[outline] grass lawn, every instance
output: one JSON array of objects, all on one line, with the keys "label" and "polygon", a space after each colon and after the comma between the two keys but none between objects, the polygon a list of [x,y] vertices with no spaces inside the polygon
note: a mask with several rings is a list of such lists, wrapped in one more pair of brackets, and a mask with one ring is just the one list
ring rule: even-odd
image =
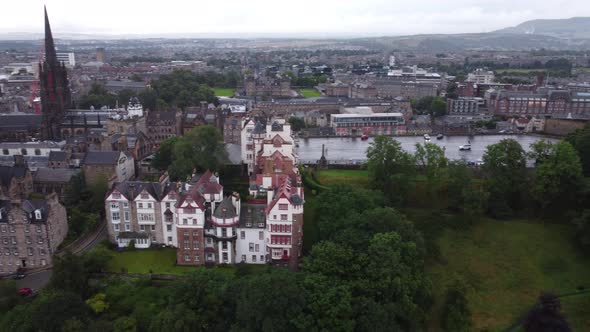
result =
[{"label": "grass lawn", "polygon": [[348,183],[353,185],[357,185],[363,187],[368,187],[369,185],[368,170],[348,170],[330,169],[328,170],[324,170],[316,171],[316,176],[320,183],[327,186],[338,183]]},{"label": "grass lawn", "polygon": [[[590,287],[590,260],[581,256],[571,241],[572,229],[568,226],[517,221],[483,220],[468,230],[445,230],[438,240],[441,254],[441,260],[426,267],[434,283],[435,305],[433,309],[431,327],[437,326],[445,290],[456,278],[463,280],[468,288],[468,298],[475,328],[499,331],[508,326],[533,305],[541,291],[550,291],[560,294],[576,291],[577,286]],[[588,309],[564,303],[564,311],[574,325],[588,324]]]},{"label": "grass lawn", "polygon": [[234,95],[234,89],[232,88],[213,88],[216,97],[217,96],[230,97]]},{"label": "grass lawn", "polygon": [[[122,272],[125,267],[127,273],[148,274],[148,273],[159,274],[183,275],[199,269],[205,269],[205,267],[198,267],[176,266],[176,250],[172,248],[164,248],[160,249],[139,249],[131,251],[117,252],[113,252],[113,257],[106,268],[110,272]],[[233,275],[236,270],[236,266],[216,266],[215,269]],[[248,265],[248,269],[253,272],[266,269],[266,265]]]},{"label": "grass lawn", "polygon": [[299,89],[299,93],[304,97],[306,98],[319,97],[321,96],[321,93],[315,89]]}]

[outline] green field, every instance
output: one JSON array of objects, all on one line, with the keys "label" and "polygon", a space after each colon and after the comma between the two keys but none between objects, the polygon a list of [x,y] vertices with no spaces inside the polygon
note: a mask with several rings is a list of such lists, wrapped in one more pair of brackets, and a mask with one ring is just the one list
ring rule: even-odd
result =
[{"label": "green field", "polygon": [[321,93],[318,91],[314,89],[299,89],[299,93],[304,97],[306,98],[319,97],[321,96]]},{"label": "green field", "polygon": [[344,170],[332,169],[330,170],[324,170],[316,171],[316,176],[320,183],[327,186],[338,183],[346,183],[354,185],[358,185],[364,187],[368,187],[369,185],[368,170]]},{"label": "green field", "polygon": [[215,95],[215,96],[222,97],[230,97],[234,95],[234,91],[236,91],[232,88],[213,88]]},{"label": "green field", "polygon": [[[161,249],[147,249],[143,250],[139,249],[131,251],[115,252],[107,267],[107,271],[118,273],[123,272],[136,274],[146,274],[150,273],[157,274],[183,275],[199,269],[205,269],[205,267],[198,267],[176,266],[176,250],[172,248],[163,248]],[[225,272],[229,274],[234,274],[236,270],[236,266],[216,266],[215,269]],[[248,265],[248,269],[254,271],[266,269],[266,265]]]},{"label": "green field", "polygon": [[[580,286],[590,287],[590,260],[581,256],[571,242],[572,230],[569,226],[518,221],[483,220],[468,230],[445,230],[438,241],[441,253],[441,262],[430,264],[427,268],[434,284],[435,304],[431,317],[435,318],[431,326],[438,326],[436,319],[439,315],[446,287],[458,278],[468,286],[468,297],[476,329],[487,329],[491,331],[499,331],[508,326],[533,305],[541,291],[551,291],[557,294],[573,292]],[[588,325],[587,310],[564,304],[564,312],[574,326]]]}]

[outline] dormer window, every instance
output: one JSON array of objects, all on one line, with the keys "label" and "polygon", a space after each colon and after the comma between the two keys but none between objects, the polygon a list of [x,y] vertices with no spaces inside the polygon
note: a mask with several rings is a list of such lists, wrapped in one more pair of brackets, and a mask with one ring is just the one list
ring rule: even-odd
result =
[{"label": "dormer window", "polygon": [[38,209],[34,211],[36,221],[37,220],[41,220],[42,218],[41,210],[39,209]]}]

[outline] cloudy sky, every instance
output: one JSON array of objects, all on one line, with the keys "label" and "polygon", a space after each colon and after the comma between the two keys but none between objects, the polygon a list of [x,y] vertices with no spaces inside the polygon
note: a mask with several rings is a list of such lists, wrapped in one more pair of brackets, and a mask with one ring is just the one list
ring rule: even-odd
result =
[{"label": "cloudy sky", "polygon": [[241,36],[246,34],[311,35],[355,36],[362,35],[396,35],[430,33],[484,32],[515,25],[527,20],[543,18],[566,18],[574,16],[590,16],[590,7],[587,0],[406,0],[301,0],[294,1],[272,0],[64,0],[2,0],[0,26],[0,33],[23,32],[42,32],[43,4],[46,4],[54,33],[59,39],[59,33],[110,34],[117,35],[140,34],[154,35],[173,34],[217,34]]}]

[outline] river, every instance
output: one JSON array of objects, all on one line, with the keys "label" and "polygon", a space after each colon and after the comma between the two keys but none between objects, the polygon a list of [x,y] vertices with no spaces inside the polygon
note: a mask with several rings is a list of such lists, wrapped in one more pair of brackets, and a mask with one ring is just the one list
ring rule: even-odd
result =
[{"label": "river", "polygon": [[[328,138],[301,138],[297,152],[300,160],[306,162],[316,161],[321,157],[322,149],[322,145],[325,145],[326,151],[326,158],[330,161],[356,161],[366,159],[366,151],[373,139],[372,137],[364,141],[359,138],[350,138],[330,137]],[[484,135],[480,136],[451,136],[438,140],[433,136],[430,142],[435,144],[445,149],[447,158],[454,160],[462,159],[468,161],[475,161],[482,158],[487,146],[498,142],[503,139],[509,138],[517,140],[522,146],[525,151],[530,151],[530,144],[534,143],[543,138],[538,136],[518,135]],[[403,149],[410,152],[415,153],[415,143],[424,143],[424,138],[421,136],[401,136],[394,138],[401,143]],[[471,147],[471,151],[459,151],[459,146],[468,143],[470,140]],[[557,139],[545,138],[547,140],[555,142]]]}]

